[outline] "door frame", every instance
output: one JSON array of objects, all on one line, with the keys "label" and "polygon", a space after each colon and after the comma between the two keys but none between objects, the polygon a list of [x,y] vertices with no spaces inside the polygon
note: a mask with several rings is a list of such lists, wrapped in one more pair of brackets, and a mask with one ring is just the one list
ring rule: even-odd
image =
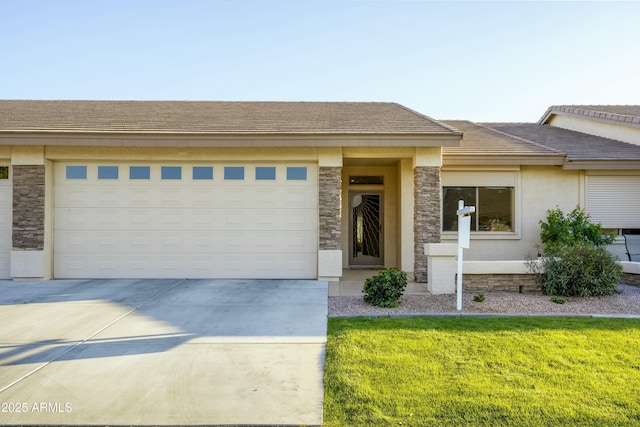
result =
[{"label": "door frame", "polygon": [[[385,234],[384,225],[384,190],[349,190],[348,195],[349,224],[348,233],[349,237],[348,250],[348,266],[352,269],[367,269],[384,268],[384,238]],[[380,225],[379,230],[379,245],[380,261],[379,263],[363,264],[354,263],[353,252],[354,239],[353,238],[354,224],[352,212],[353,207],[352,206],[353,197],[357,195],[377,195],[380,197],[379,216],[379,221]]]}]

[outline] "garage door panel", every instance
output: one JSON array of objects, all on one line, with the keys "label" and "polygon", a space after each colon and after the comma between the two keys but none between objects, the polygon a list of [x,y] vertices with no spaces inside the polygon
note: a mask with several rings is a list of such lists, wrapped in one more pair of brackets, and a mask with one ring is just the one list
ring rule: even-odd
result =
[{"label": "garage door panel", "polygon": [[89,228],[89,210],[84,208],[71,209],[69,208],[58,208],[54,210],[56,218],[56,227],[67,230],[84,229]]},{"label": "garage door panel", "polygon": [[174,208],[177,206],[182,206],[183,204],[184,195],[181,187],[177,187],[173,188],[169,187],[162,190],[159,195],[159,207]]},{"label": "garage door panel", "polygon": [[91,205],[91,201],[90,198],[91,192],[89,188],[73,187],[64,192],[61,192],[60,197],[56,199],[62,204],[60,205],[71,207],[82,206],[82,207]]},{"label": "garage door panel", "polygon": [[[129,165],[120,165],[120,180],[97,180],[97,164],[87,164],[87,180],[56,180],[54,219],[54,276],[61,278],[119,277],[142,278],[147,277],[186,278],[315,278],[317,266],[317,191],[314,183],[316,173],[313,164],[308,167],[309,181],[286,181],[286,167],[278,166],[276,181],[256,181],[251,165],[245,166],[245,181],[226,181],[223,177],[223,166],[214,165],[214,180],[191,180],[190,165],[183,165],[182,180],[161,180],[159,165],[151,165],[151,179],[143,181],[129,180],[124,174]],[[55,164],[56,176],[64,178],[65,164]]]}]

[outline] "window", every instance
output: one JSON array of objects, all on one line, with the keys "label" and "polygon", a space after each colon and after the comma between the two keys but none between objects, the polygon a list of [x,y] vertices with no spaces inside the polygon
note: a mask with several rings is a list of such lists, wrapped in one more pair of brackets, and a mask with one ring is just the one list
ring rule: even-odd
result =
[{"label": "window", "polygon": [[9,167],[7,166],[0,166],[0,180],[5,180],[9,179]]},{"label": "window", "polygon": [[258,180],[275,180],[276,178],[276,168],[274,167],[256,167],[255,175],[255,179]]},{"label": "window", "polygon": [[195,180],[212,180],[213,178],[213,167],[209,166],[194,166],[192,170],[192,179]]},{"label": "window", "polygon": [[181,175],[182,168],[179,166],[162,166],[161,169],[161,179],[164,180],[179,180],[183,177]]},{"label": "window", "polygon": [[443,208],[442,221],[443,231],[457,231],[457,209],[459,200],[464,200],[466,206],[476,206],[476,211],[471,218],[471,231],[490,232],[514,232],[513,196],[514,192],[514,187],[505,187],[497,186],[495,187],[443,187]]},{"label": "window", "polygon": [[384,176],[349,176],[349,185],[384,185]]},{"label": "window", "polygon": [[119,174],[119,170],[118,166],[98,166],[98,179],[102,180],[117,179],[118,179]]},{"label": "window", "polygon": [[86,179],[87,177],[87,167],[85,166],[66,166],[66,179]]},{"label": "window", "polygon": [[307,178],[307,168],[305,167],[287,167],[287,180],[306,180]]},{"label": "window", "polygon": [[130,166],[130,179],[135,180],[146,180],[150,179],[150,167],[148,166]]},{"label": "window", "polygon": [[228,167],[224,167],[224,179],[227,180],[244,180],[244,167],[234,167],[226,166]]}]

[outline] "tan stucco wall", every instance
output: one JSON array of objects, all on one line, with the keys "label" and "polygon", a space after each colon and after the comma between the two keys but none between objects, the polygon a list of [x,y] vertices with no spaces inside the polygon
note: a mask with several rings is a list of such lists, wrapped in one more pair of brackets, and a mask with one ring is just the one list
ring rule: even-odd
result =
[{"label": "tan stucco wall", "polygon": [[553,126],[599,136],[618,140],[638,145],[640,145],[640,128],[625,126],[621,123],[615,124],[581,118],[572,116],[555,115],[550,119],[549,124]]},{"label": "tan stucco wall", "polygon": [[[516,226],[516,233],[509,235],[497,235],[489,233],[473,233],[470,248],[464,251],[465,260],[473,261],[494,260],[523,260],[530,256],[536,258],[540,243],[539,234],[540,230],[539,221],[546,218],[547,210],[558,207],[566,212],[573,210],[578,204],[582,205],[584,200],[584,173],[579,171],[566,171],[559,167],[549,166],[522,166],[519,172],[519,188],[515,190]],[[457,234],[443,235],[443,242],[456,242]]]},{"label": "tan stucco wall", "polygon": [[400,240],[398,243],[399,254],[398,255],[399,265],[396,267],[408,273],[414,273],[414,202],[415,198],[414,191],[414,171],[412,159],[401,159],[398,166],[398,192],[399,196],[398,209],[398,215],[399,221],[397,225],[397,234]]}]

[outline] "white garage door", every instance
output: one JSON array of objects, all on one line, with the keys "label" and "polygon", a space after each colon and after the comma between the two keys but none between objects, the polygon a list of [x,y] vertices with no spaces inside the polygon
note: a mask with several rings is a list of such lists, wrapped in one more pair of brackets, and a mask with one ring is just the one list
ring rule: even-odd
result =
[{"label": "white garage door", "polygon": [[60,278],[314,278],[317,274],[317,167],[311,164],[293,165],[248,164],[162,164],[57,163],[55,169],[54,276]]},{"label": "white garage door", "polygon": [[10,265],[10,260],[12,244],[12,184],[9,173],[9,166],[0,166],[0,278],[3,279],[11,278]]}]

